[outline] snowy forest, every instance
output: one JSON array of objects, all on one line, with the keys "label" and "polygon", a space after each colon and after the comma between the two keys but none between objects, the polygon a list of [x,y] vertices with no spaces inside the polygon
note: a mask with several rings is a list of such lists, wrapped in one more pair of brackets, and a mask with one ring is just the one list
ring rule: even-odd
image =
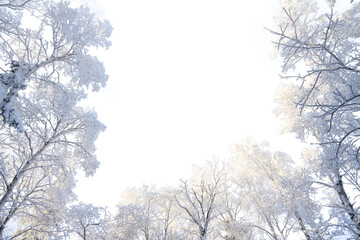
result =
[{"label": "snowy forest", "polygon": [[120,196],[116,212],[111,212],[108,208],[78,201],[75,193],[76,175],[81,171],[87,176],[93,176],[102,161],[95,156],[95,141],[106,126],[98,120],[96,112],[81,105],[87,96],[104,88],[108,79],[104,65],[93,53],[95,49],[109,49],[112,27],[110,21],[99,19],[85,6],[74,7],[67,0],[0,0],[0,233],[0,239],[72,239],[97,240],[101,239],[138,240],[258,240],[266,239],[281,240],[305,239],[310,240],[360,239],[360,142],[360,53],[360,2],[352,1],[349,9],[338,11],[334,0],[325,1],[328,9],[319,9],[316,0],[281,0],[281,15],[275,17],[277,29],[263,29],[273,36],[274,51],[282,60],[282,71],[279,78],[279,87],[274,100],[278,106],[273,111],[283,122],[281,133],[293,133],[303,144],[300,159],[293,159],[291,153],[273,151],[268,141],[259,142],[249,138],[242,143],[231,145],[230,159],[222,160],[216,158],[193,168],[192,177],[180,181],[178,186],[163,186],[147,185],[129,188]]}]

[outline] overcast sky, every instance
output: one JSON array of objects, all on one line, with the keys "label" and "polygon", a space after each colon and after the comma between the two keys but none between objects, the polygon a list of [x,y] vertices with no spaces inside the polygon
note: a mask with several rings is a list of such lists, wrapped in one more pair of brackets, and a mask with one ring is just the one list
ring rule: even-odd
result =
[{"label": "overcast sky", "polygon": [[229,146],[249,136],[259,139],[268,139],[273,146],[286,149],[283,138],[278,136],[278,123],[272,113],[274,107],[273,99],[281,70],[279,60],[270,58],[273,48],[271,42],[275,38],[263,27],[274,28],[273,17],[279,9],[278,0],[247,1],[231,0],[87,0],[87,5],[101,17],[109,20],[113,26],[112,47],[107,51],[98,52],[99,58],[104,62],[109,78],[107,86],[98,93],[91,96],[86,104],[97,110],[100,119],[108,127],[97,141],[97,155],[101,165],[94,177],[80,180],[76,189],[80,200],[97,204],[113,206],[120,200],[121,192],[128,187],[150,184],[162,185],[167,184],[178,185],[180,178],[185,179],[191,174],[192,165],[201,164],[214,156],[224,160]]}]

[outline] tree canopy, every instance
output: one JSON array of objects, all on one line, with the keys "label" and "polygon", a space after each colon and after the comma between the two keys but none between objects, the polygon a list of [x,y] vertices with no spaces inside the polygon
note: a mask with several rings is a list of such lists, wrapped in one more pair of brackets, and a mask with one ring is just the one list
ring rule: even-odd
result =
[{"label": "tree canopy", "polygon": [[[60,239],[193,240],[258,240],[262,239],[285,240],[300,239],[313,240],[360,239],[360,214],[359,210],[360,130],[360,52],[360,3],[352,0],[348,8],[340,10],[336,1],[327,1],[327,8],[320,10],[315,0],[281,0],[282,12],[276,19],[276,28],[268,31],[273,35],[275,51],[282,60],[281,82],[275,98],[278,107],[273,112],[283,120],[282,132],[295,134],[306,145],[299,160],[286,153],[273,150],[268,142],[258,142],[250,138],[231,147],[229,159],[222,161],[215,159],[200,166],[195,166],[191,178],[180,181],[179,186],[171,187],[145,186],[127,189],[120,198],[116,213],[111,214],[107,208],[77,201],[74,191],[76,173],[82,171],[88,176],[93,176],[100,163],[95,154],[95,141],[105,127],[97,118],[97,113],[78,105],[90,93],[105,87],[108,78],[103,65],[92,53],[93,48],[109,48],[112,28],[108,21],[99,19],[85,6],[73,7],[65,0],[0,0],[0,234],[0,239]],[[23,23],[31,20],[31,27]]]}]

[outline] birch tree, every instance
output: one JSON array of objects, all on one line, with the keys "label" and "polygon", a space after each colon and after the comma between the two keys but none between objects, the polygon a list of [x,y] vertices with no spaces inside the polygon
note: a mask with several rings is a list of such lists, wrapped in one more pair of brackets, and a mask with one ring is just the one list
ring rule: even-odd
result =
[{"label": "birch tree", "polygon": [[133,204],[129,204],[127,205],[119,205],[118,208],[117,213],[113,219],[112,222],[110,237],[111,239],[130,240],[143,239],[142,236],[143,218],[142,213],[140,207]]},{"label": "birch tree", "polygon": [[243,188],[239,188],[235,186],[229,188],[222,194],[218,200],[219,215],[216,222],[218,235],[220,239],[229,240],[249,240],[253,239],[255,230],[251,223],[251,217],[248,213],[249,206],[246,202],[246,195],[243,190]]},{"label": "birch tree", "polygon": [[250,201],[250,209],[255,210],[257,215],[262,219],[262,223],[253,222],[257,228],[262,230],[274,240],[283,239],[290,239],[296,234],[301,233],[305,239],[322,239],[325,235],[321,230],[321,225],[322,219],[320,213],[320,207],[312,198],[315,192],[311,187],[312,183],[312,178],[300,170],[296,169],[290,156],[281,152],[271,152],[267,143],[257,143],[250,138],[242,144],[233,146],[232,161],[232,165],[235,170],[234,181],[240,186],[247,186],[248,190],[247,196]]},{"label": "birch tree", "polygon": [[[360,89],[359,80],[359,36],[360,30],[358,20],[360,4],[356,2],[352,3],[349,9],[341,13],[337,10],[335,1],[329,1],[329,6],[326,14],[319,13],[315,1],[292,1],[282,1],[282,14],[277,19],[278,29],[271,31],[277,38],[274,42],[279,53],[283,60],[283,74],[284,82],[279,91],[277,99],[279,106],[276,112],[285,120],[283,131],[294,132],[299,139],[317,144],[319,148],[318,165],[318,174],[322,187],[327,187],[336,193],[337,199],[331,200],[333,214],[338,216],[338,222],[344,222],[343,229],[360,238],[360,228],[359,205],[356,200],[359,195],[359,134],[360,125],[359,118],[359,93]],[[347,217],[343,218],[345,213]]]},{"label": "birch tree", "polygon": [[[22,120],[16,107],[16,97],[31,91],[30,87],[46,87],[41,84],[51,83],[67,90],[71,88],[76,93],[72,96],[77,101],[86,97],[84,90],[90,88],[95,91],[104,86],[107,79],[102,63],[95,57],[89,54],[89,47],[109,47],[111,43],[107,40],[111,32],[110,24],[106,21],[99,21],[94,18],[94,14],[90,13],[88,8],[81,7],[77,9],[70,8],[68,1],[39,1],[35,0],[21,1],[4,1],[0,6],[1,15],[0,22],[0,65],[3,72],[0,76],[1,91],[0,96],[0,108],[3,121],[19,130],[23,131]],[[22,27],[24,21],[32,21],[32,28]],[[23,16],[27,16],[27,20],[23,20]],[[9,70],[4,67],[10,65]]]},{"label": "birch tree", "polygon": [[114,219],[113,238],[128,239],[141,239],[150,240],[154,239],[159,240],[176,240],[185,239],[178,226],[179,220],[179,211],[174,195],[177,191],[170,187],[165,187],[158,189],[154,187],[145,186],[138,188],[130,188],[122,194],[122,200],[118,207],[118,212]]},{"label": "birch tree", "polygon": [[203,169],[198,167],[194,172],[194,175],[189,182],[183,181],[180,187],[179,194],[175,196],[179,206],[183,211],[185,218],[186,219],[193,224],[197,231],[193,233],[196,236],[201,240],[206,240],[209,234],[213,230],[211,226],[218,214],[218,209],[216,205],[216,201],[220,194],[224,193],[226,190],[227,174],[224,167],[223,168],[219,162],[216,161],[212,162],[208,162]]},{"label": "birch tree", "polygon": [[[0,232],[2,239],[13,239],[25,234],[35,235],[44,231],[44,216],[55,209],[53,205],[64,206],[75,197],[72,191],[75,185],[74,176],[79,169],[83,170],[88,177],[93,174],[100,163],[96,160],[94,143],[99,134],[106,127],[98,121],[95,112],[77,106],[78,102],[85,98],[88,91],[97,91],[104,86],[108,77],[101,62],[89,52],[89,47],[110,47],[108,39],[112,29],[107,21],[99,21],[85,7],[71,8],[68,1],[0,1],[0,63],[1,67],[0,82],[0,113],[5,124],[0,129],[0,147],[2,161],[0,163]],[[32,23],[31,28],[23,26],[23,16],[30,17]],[[16,226],[15,231],[7,229],[9,225]],[[50,237],[54,233],[48,232]]]},{"label": "birch tree", "polygon": [[67,211],[65,220],[66,222],[68,232],[75,234],[78,239],[87,240],[95,240],[108,239],[109,229],[110,215],[106,208],[93,206],[92,204],[86,204],[81,202],[77,204],[70,207]]},{"label": "birch tree", "polygon": [[156,203],[155,226],[154,231],[155,239],[160,240],[177,240],[186,239],[179,229],[179,224],[180,218],[179,220],[180,210],[173,195],[177,193],[177,189],[170,187],[162,187],[157,191],[158,195]]}]

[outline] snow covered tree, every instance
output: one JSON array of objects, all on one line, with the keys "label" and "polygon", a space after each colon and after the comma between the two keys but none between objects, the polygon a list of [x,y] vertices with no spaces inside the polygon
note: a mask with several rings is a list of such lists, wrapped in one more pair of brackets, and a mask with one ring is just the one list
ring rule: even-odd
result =
[{"label": "snow covered tree", "polygon": [[118,212],[114,219],[112,239],[141,239],[150,240],[154,239],[159,240],[175,240],[186,239],[179,229],[178,223],[179,219],[179,210],[174,197],[176,190],[169,187],[165,187],[158,190],[154,187],[144,186],[140,188],[133,188],[129,189],[123,193],[121,202],[118,207]]},{"label": "snow covered tree", "polygon": [[155,239],[160,240],[175,240],[186,239],[180,231],[178,224],[181,219],[179,219],[180,210],[175,200],[174,196],[177,192],[176,188],[168,187],[164,187],[159,189],[156,201],[156,210],[154,227],[154,231]]},{"label": "snow covered tree", "polygon": [[302,233],[305,239],[322,239],[324,234],[321,230],[321,225],[317,224],[322,222],[319,205],[312,198],[315,192],[311,186],[313,181],[309,176],[300,169],[296,169],[290,156],[281,152],[271,152],[267,143],[260,144],[250,139],[249,139],[242,144],[233,146],[232,159],[232,164],[234,171],[234,180],[240,189],[243,188],[249,203],[247,205],[253,211],[253,215],[257,215],[261,218],[253,218],[253,225],[257,228],[263,231],[273,239],[289,239],[293,238],[294,234]]},{"label": "snow covered tree", "polygon": [[[132,209],[136,211],[132,212],[125,212],[132,214],[133,219],[136,223],[135,226],[138,226],[139,229],[136,233],[138,239],[142,239],[149,240],[154,238],[154,220],[157,213],[156,210],[157,206],[156,201],[157,201],[158,193],[154,187],[144,186],[142,188],[136,189],[135,188],[129,189],[122,194],[123,201],[121,206],[120,204],[120,210],[125,207],[127,209]],[[118,213],[118,217],[121,217]],[[133,227],[132,225],[128,227]],[[118,212],[122,213],[123,211]]]},{"label": "snow covered tree", "polygon": [[202,168],[196,167],[194,170],[193,176],[189,182],[183,181],[178,194],[176,196],[176,200],[179,206],[182,210],[186,219],[193,225],[196,230],[193,234],[201,240],[206,240],[210,232],[212,232],[212,224],[219,213],[216,205],[216,201],[220,194],[223,194],[226,190],[227,174],[224,167],[217,161],[209,162]]},{"label": "snow covered tree", "polygon": [[[112,30],[108,22],[97,20],[86,7],[71,8],[68,1],[8,0],[10,1],[0,1],[0,68],[4,72],[0,74],[0,114],[5,125],[0,128],[0,150],[1,154],[0,171],[0,234],[2,239],[10,239],[24,235],[34,235],[38,232],[48,231],[47,236],[54,236],[55,227],[45,227],[46,217],[52,211],[53,220],[62,218],[63,211],[53,212],[60,209],[54,206],[64,206],[75,198],[72,191],[75,185],[74,175],[81,168],[87,176],[94,174],[99,164],[95,155],[95,141],[100,132],[104,130],[104,125],[98,121],[95,112],[76,106],[86,96],[88,91],[97,91],[104,86],[108,77],[101,62],[91,55],[89,49],[93,47],[110,47],[109,37]],[[31,22],[31,27],[24,26],[25,19]],[[10,64],[9,70],[5,67]]]},{"label": "snow covered tree", "polygon": [[[94,19],[94,14],[90,13],[88,8],[82,7],[75,9],[71,8],[68,1],[10,0],[0,2],[0,68],[3,72],[0,76],[0,108],[3,121],[23,132],[22,120],[17,109],[16,99],[18,95],[25,95],[30,85],[41,87],[41,83],[50,82],[55,85],[66,88],[73,87],[78,99],[84,98],[86,95],[83,89],[91,87],[95,91],[104,86],[107,79],[102,63],[89,54],[89,47],[109,47],[111,43],[107,40],[111,32],[110,24],[106,21],[101,21]],[[24,21],[31,22],[31,28],[24,26]],[[10,65],[10,69],[6,70],[6,65]]]},{"label": "snow covered tree", "polygon": [[247,216],[249,206],[246,203],[246,196],[242,190],[234,184],[234,185],[225,192],[218,198],[217,203],[219,210],[219,215],[217,218],[216,226],[216,230],[220,239],[229,240],[249,240],[253,239],[254,227],[250,223],[250,216]]},{"label": "snow covered tree", "polygon": [[111,232],[110,237],[111,239],[128,240],[144,239],[141,234],[142,229],[144,224],[143,223],[144,219],[140,207],[132,204],[126,205],[119,205],[118,208],[117,213],[112,222]]},{"label": "snow covered tree", "polygon": [[95,240],[108,239],[109,229],[110,215],[106,208],[93,206],[92,204],[79,203],[70,207],[66,215],[65,222],[69,233],[75,233],[78,238],[84,240]]},{"label": "snow covered tree", "polygon": [[360,164],[359,157],[360,148],[358,143],[360,126],[359,116],[360,104],[360,86],[359,81],[360,65],[359,46],[360,28],[358,15],[360,10],[360,4],[356,2],[352,3],[349,8],[342,12],[336,8],[337,3],[330,1],[327,13],[320,13],[315,1],[307,0],[283,0],[282,5],[282,15],[277,18],[278,29],[270,31],[278,37],[275,43],[278,51],[283,60],[284,82],[279,90],[277,101],[279,105],[276,111],[285,121],[283,131],[296,133],[297,137],[304,141],[312,142],[318,145],[317,168],[318,183],[336,193],[338,199],[329,199],[332,204],[332,215],[337,215],[337,223],[342,223],[342,229],[359,238],[360,236],[360,217],[359,209],[360,205],[356,200],[360,194],[359,175]]}]

